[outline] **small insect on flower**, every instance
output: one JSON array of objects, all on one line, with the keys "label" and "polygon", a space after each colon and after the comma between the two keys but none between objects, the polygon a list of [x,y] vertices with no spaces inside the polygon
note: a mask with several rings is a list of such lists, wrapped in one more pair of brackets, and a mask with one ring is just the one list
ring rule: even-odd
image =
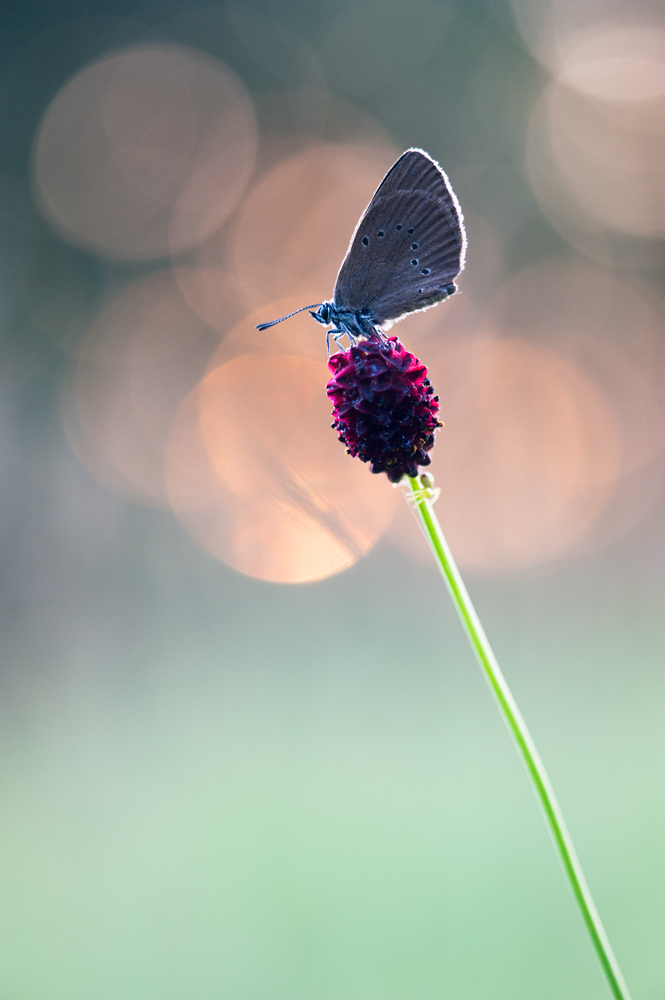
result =
[{"label": "small insect on flower", "polygon": [[458,288],[453,282],[464,266],[466,239],[461,209],[446,175],[430,156],[418,148],[407,150],[387,173],[358,224],[337,277],[332,301],[307,306],[279,319],[257,326],[262,331],[308,308],[316,321],[331,327],[326,338],[329,353],[331,337],[341,349],[341,338],[347,336],[350,348],[332,356],[328,363],[334,375],[326,388],[334,403],[334,426],[351,454],[370,464],[373,472],[384,472],[395,483],[405,474],[415,476],[419,465],[429,464],[435,429],[441,425],[435,417],[439,407],[424,366],[395,339],[384,336],[392,324],[412,312],[425,310],[450,297]]}]

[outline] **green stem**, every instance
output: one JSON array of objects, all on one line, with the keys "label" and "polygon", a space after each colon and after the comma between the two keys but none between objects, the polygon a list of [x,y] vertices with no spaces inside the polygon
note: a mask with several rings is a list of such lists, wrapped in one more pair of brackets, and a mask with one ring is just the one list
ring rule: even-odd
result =
[{"label": "green stem", "polygon": [[460,575],[432,506],[432,490],[418,478],[409,478],[411,493],[408,499],[413,502],[422,527],[432,549],[473,649],[521,754],[543,810],[573,892],[580,909],[611,991],[616,1000],[630,1000],[630,995],[607,937],[587,884],[549,779],[534,743],[502,673]]}]

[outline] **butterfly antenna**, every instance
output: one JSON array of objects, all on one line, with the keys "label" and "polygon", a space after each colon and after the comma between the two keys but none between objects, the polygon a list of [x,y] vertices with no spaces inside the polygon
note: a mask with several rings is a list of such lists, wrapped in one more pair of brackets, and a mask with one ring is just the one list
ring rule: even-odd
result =
[{"label": "butterfly antenna", "polygon": [[301,308],[287,315],[273,321],[257,325],[256,330],[263,331],[303,311],[317,308],[321,306],[321,302],[316,304],[310,305]]}]

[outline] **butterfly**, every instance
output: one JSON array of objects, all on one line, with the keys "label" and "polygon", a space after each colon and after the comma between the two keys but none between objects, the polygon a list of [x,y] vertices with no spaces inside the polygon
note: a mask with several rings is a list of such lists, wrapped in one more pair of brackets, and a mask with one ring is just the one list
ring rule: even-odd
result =
[{"label": "butterfly", "polygon": [[456,196],[446,175],[435,160],[422,150],[412,147],[400,157],[387,173],[359,221],[336,279],[332,300],[303,307],[279,319],[258,325],[257,330],[264,330],[307,309],[320,324],[334,327],[327,332],[327,344],[330,348],[330,336],[340,347],[340,338],[346,335],[352,345],[359,339],[382,335],[392,324],[410,313],[427,309],[450,297],[457,289],[454,281],[465,265],[466,237],[462,213]]}]

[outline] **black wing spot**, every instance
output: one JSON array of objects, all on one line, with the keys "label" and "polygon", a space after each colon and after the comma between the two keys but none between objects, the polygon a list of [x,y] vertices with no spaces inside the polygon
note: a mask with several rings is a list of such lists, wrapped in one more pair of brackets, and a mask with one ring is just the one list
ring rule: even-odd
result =
[{"label": "black wing spot", "polygon": [[411,248],[412,250],[416,250],[419,248],[419,244],[417,242],[413,242],[415,243],[412,243]]},{"label": "black wing spot", "polygon": [[420,272],[424,275],[428,275],[431,273],[431,269],[427,268],[425,268]]},{"label": "black wing spot", "polygon": [[364,236],[362,240],[362,243],[366,248],[369,244],[369,238],[368,236]]},{"label": "black wing spot", "polygon": [[418,295],[423,294],[423,290],[424,291],[421,287],[418,291]]},{"label": "black wing spot", "polygon": [[414,232],[415,231],[414,228],[409,228],[407,232],[408,232],[409,235],[412,235]]},{"label": "black wing spot", "polygon": [[403,228],[401,223],[399,224],[397,224],[396,227],[397,230],[401,230]]},{"label": "black wing spot", "polygon": [[382,230],[377,233],[378,237],[383,237],[385,234],[386,233]]},{"label": "black wing spot", "polygon": [[419,262],[417,258],[415,258],[411,260],[411,265],[413,266],[417,266]]}]

